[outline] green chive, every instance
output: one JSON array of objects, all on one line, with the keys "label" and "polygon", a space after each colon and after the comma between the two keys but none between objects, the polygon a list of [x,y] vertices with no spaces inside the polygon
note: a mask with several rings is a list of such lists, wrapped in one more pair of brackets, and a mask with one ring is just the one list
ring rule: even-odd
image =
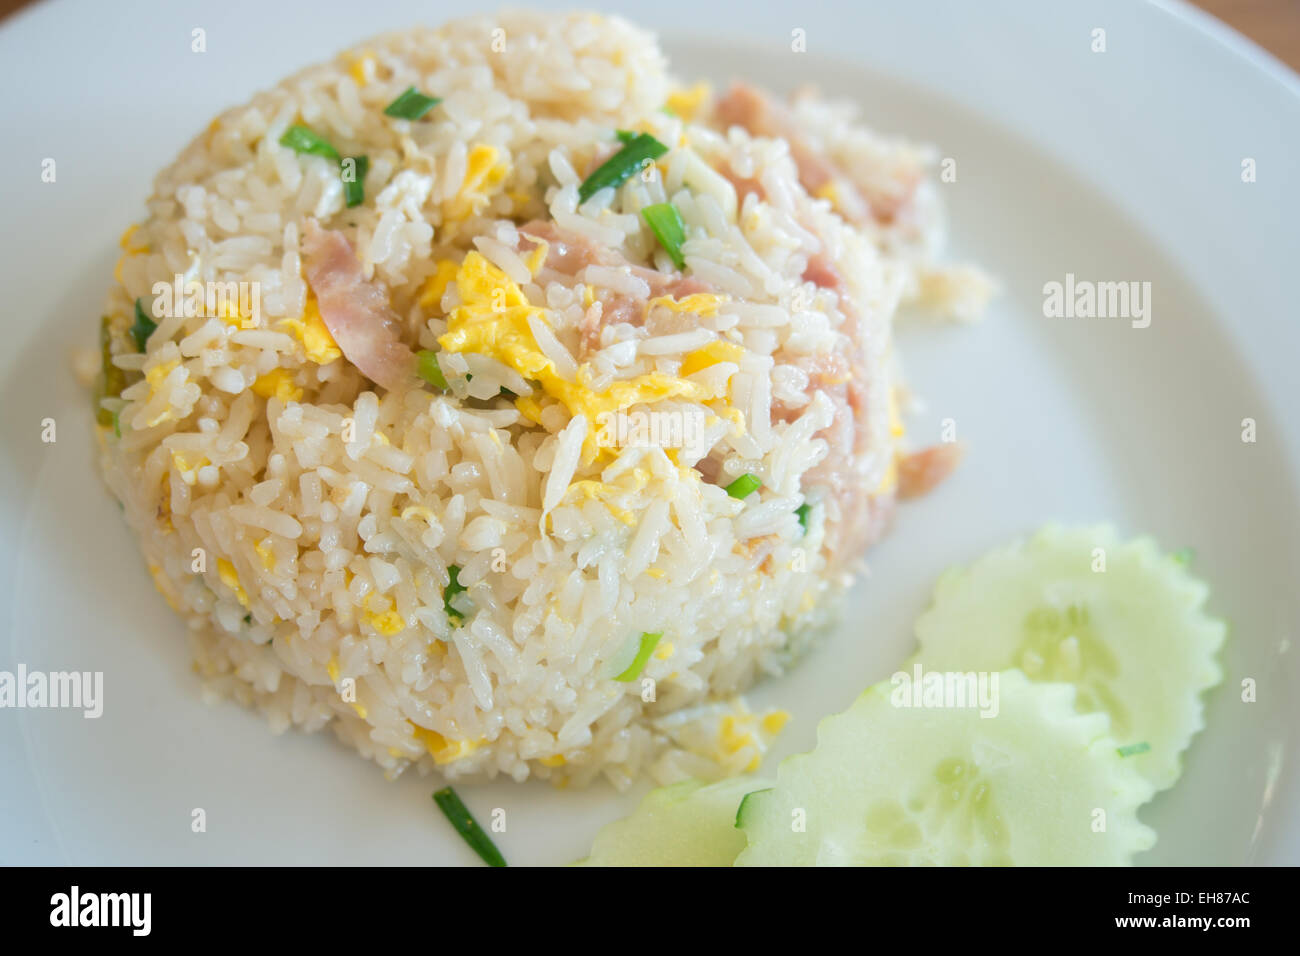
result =
[{"label": "green chive", "polygon": [[763,793],[770,792],[773,788],[769,787],[747,793],[742,799],[737,809],[733,826],[739,830],[743,825],[743,819],[747,807],[751,798]]},{"label": "green chive", "polygon": [[443,100],[439,98],[426,96],[418,91],[415,87],[411,86],[388,105],[383,112],[390,117],[414,121],[420,118]]},{"label": "green chive", "polygon": [[467,588],[459,583],[458,578],[461,568],[455,565],[448,566],[449,584],[444,590],[444,604],[447,615],[454,625],[458,625],[464,621],[464,614],[452,606],[452,598],[459,594],[466,592]]},{"label": "green chive", "polygon": [[644,632],[640,638],[640,644],[637,654],[628,668],[613,679],[622,682],[630,682],[636,680],[640,675],[651,654],[662,637],[662,632]]},{"label": "green chive", "polygon": [[280,145],[290,148],[297,153],[314,155],[338,161],[340,157],[338,152],[331,144],[308,127],[300,125],[295,125],[288,128],[279,141]]},{"label": "green chive", "polygon": [[157,328],[157,323],[146,314],[142,306],[142,299],[138,298],[135,303],[134,312],[134,323],[130,331],[139,352],[144,352],[149,338]]},{"label": "green chive", "polygon": [[642,215],[659,242],[679,270],[685,268],[685,262],[681,247],[685,240],[685,227],[679,211],[670,203],[660,203],[647,206],[642,209]]},{"label": "green chive", "polygon": [[1142,754],[1148,752],[1151,748],[1149,742],[1140,742],[1130,745],[1117,748],[1117,752],[1120,757],[1127,757]]},{"label": "green chive", "polygon": [[121,437],[120,409],[112,411],[111,416],[111,421],[115,437],[120,439]]},{"label": "green chive", "polygon": [[[341,164],[341,177],[343,182],[345,202],[348,209],[364,203],[364,181],[369,169],[369,163],[368,156],[363,155],[344,159]],[[351,170],[347,167],[349,163],[353,164]],[[351,178],[347,175],[351,172]]]},{"label": "green chive", "polygon": [[617,188],[647,163],[657,159],[669,150],[666,146],[649,134],[641,133],[632,138],[617,152],[591,174],[582,184],[579,190],[579,202],[585,202],[601,189],[608,187]]},{"label": "green chive", "polygon": [[725,490],[731,497],[742,500],[758,489],[761,485],[761,480],[755,475],[748,473],[742,475],[726,486]]},{"label": "green chive", "polygon": [[811,511],[811,505],[805,502],[794,511],[805,534],[808,532],[808,522]]},{"label": "green chive", "polygon": [[432,350],[421,350],[417,353],[417,373],[422,379],[440,389],[447,390],[449,386],[444,374],[441,370],[438,362],[436,352]]},{"label": "green chive", "polygon": [[1191,564],[1195,557],[1195,550],[1189,547],[1187,547],[1175,552],[1171,556],[1174,561],[1182,565],[1187,566]]},{"label": "green chive", "polygon": [[629,143],[636,138],[638,134],[633,131],[625,130],[619,129],[621,130],[616,130],[615,135],[618,140],[625,145]]},{"label": "green chive", "polygon": [[448,787],[433,793],[433,800],[457,832],[486,864],[493,867],[507,867],[506,861],[491,839],[478,823],[452,788]]}]

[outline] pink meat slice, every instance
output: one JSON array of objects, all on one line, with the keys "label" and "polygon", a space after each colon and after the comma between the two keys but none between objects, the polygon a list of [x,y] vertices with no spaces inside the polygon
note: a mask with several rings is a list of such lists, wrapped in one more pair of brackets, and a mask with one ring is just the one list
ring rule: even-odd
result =
[{"label": "pink meat slice", "polygon": [[399,389],[415,383],[416,355],[402,339],[402,322],[391,307],[386,290],[380,284],[366,279],[360,262],[347,238],[340,232],[323,228],[312,218],[305,223],[301,248],[307,281],[317,300],[322,319],[345,358],[373,382],[389,390]]},{"label": "pink meat slice", "polygon": [[[788,143],[801,183],[809,194],[816,195],[828,185],[834,186],[836,193],[836,208],[849,221],[860,225],[872,220],[882,223],[889,223],[910,199],[920,179],[912,176],[900,191],[885,193],[878,189],[870,190],[810,145],[795,118],[788,109],[752,86],[736,82],[715,106],[715,118],[723,127],[739,126],[754,136],[783,139]],[[729,176],[739,189],[741,181]]]},{"label": "pink meat slice", "polygon": [[[544,241],[549,247],[540,280],[572,285],[581,271],[591,265],[624,269],[630,274],[645,281],[650,290],[650,297],[669,296],[680,298],[693,294],[713,292],[713,286],[699,279],[674,273],[665,273],[631,263],[618,251],[549,221],[532,221],[520,227],[519,251],[526,254]],[[589,309],[580,328],[584,353],[596,350],[599,346],[602,330],[607,326],[624,323],[640,326],[646,319],[648,299],[611,291],[600,294],[600,308]]]},{"label": "pink meat slice", "polygon": [[[810,258],[802,278],[836,293],[844,320],[840,328],[851,344],[847,352],[797,356],[793,362],[809,376],[808,392],[821,391],[831,402],[835,413],[831,424],[818,435],[828,443],[828,455],[804,477],[809,487],[822,487],[836,506],[837,520],[827,530],[826,546],[836,567],[853,560],[884,532],[893,508],[893,493],[873,494],[874,489],[866,487],[861,467],[872,451],[868,422],[868,370],[862,338],[864,326],[845,279],[830,257],[818,252]],[[774,403],[773,418],[788,421],[798,417],[804,410]]]},{"label": "pink meat slice", "polygon": [[930,492],[953,472],[963,456],[963,447],[955,443],[947,443],[928,447],[903,457],[898,464],[899,497],[904,499],[916,497]]}]

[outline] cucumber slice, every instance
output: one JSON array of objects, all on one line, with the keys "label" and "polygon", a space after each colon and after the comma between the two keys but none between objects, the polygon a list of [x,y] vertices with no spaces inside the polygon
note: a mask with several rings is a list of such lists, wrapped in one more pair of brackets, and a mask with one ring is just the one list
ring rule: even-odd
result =
[{"label": "cucumber slice", "polygon": [[1149,537],[1125,542],[1109,527],[1071,528],[1048,526],[1028,541],[993,551],[967,568],[947,571],[937,584],[932,606],[918,620],[915,628],[920,647],[916,660],[936,671],[992,671],[1019,667],[1031,680],[1068,681],[1078,688],[1077,705],[1081,711],[1103,710],[1111,718],[1111,733],[1122,747],[1149,744],[1149,749],[1126,758],[1160,790],[1173,785],[1180,772],[1180,755],[1203,724],[1201,693],[1223,679],[1216,656],[1225,638],[1225,625],[1203,613],[1208,588],[1188,573],[1185,560],[1163,556]]},{"label": "cucumber slice", "polygon": [[747,799],[742,827],[749,843],[735,865],[1122,865],[1155,843],[1155,833],[1137,820],[1136,810],[1154,792],[1151,784],[1118,755],[1103,714],[1078,714],[1074,708],[1074,688],[1064,684],[1033,683],[1017,670],[998,674],[996,717],[985,718],[978,708],[894,706],[891,681],[870,687],[847,711],[821,721],[815,750],[781,762],[776,788]]},{"label": "cucumber slice", "polygon": [[746,837],[736,826],[741,803],[750,792],[768,786],[767,782],[746,777],[738,777],[711,784],[690,780],[650,792],[631,815],[606,826],[596,835],[591,855],[578,865],[587,866],[731,866],[737,854],[745,847]]}]

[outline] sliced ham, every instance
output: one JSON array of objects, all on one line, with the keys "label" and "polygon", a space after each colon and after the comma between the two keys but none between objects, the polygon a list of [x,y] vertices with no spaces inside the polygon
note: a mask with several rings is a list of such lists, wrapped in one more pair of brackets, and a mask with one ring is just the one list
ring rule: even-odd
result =
[{"label": "sliced ham", "polygon": [[[631,263],[618,251],[549,221],[533,221],[519,227],[519,252],[526,255],[544,241],[547,245],[546,259],[538,278],[543,283],[552,281],[567,285],[576,284],[578,274],[591,265],[623,269],[646,283],[652,297],[669,296],[680,299],[688,295],[713,292],[714,288],[704,281],[677,273],[665,273]],[[598,305],[587,308],[580,330],[584,353],[596,350],[599,346],[602,330],[607,326],[624,323],[640,327],[645,322],[649,299],[636,297],[623,292],[598,290]]]},{"label": "sliced ham", "polygon": [[[725,127],[739,126],[754,136],[783,139],[787,142],[802,185],[809,194],[820,197],[832,195],[835,207],[845,219],[856,224],[864,224],[873,220],[883,224],[890,223],[911,198],[920,182],[920,170],[900,171],[901,184],[894,182],[888,191],[883,191],[857,179],[811,145],[793,114],[785,107],[748,84],[735,83],[715,106],[715,119]],[[741,181],[731,175],[730,179],[741,197]]]},{"label": "sliced ham", "polygon": [[417,382],[415,354],[402,339],[402,322],[391,307],[386,290],[380,284],[366,279],[360,262],[347,238],[339,231],[323,229],[313,218],[305,222],[301,248],[306,279],[317,300],[322,319],[345,358],[373,382],[389,390],[406,387]]},{"label": "sliced ham", "polygon": [[955,443],[945,443],[928,447],[920,451],[909,454],[901,458],[898,464],[899,497],[904,499],[916,497],[930,492],[953,472],[963,456],[963,447]]}]

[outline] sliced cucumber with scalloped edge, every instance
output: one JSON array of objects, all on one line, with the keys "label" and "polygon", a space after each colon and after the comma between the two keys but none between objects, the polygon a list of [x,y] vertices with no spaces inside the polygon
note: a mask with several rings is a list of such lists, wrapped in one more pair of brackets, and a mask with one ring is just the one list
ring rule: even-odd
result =
[{"label": "sliced cucumber with scalloped edge", "polygon": [[651,791],[631,815],[607,825],[597,834],[590,856],[578,864],[585,866],[731,866],[736,856],[746,845],[745,835],[737,828],[738,809],[749,792],[768,786],[767,782],[746,777],[738,777],[711,784],[691,780]]},{"label": "sliced cucumber with scalloped edge", "polygon": [[1223,679],[1216,657],[1225,637],[1225,626],[1202,611],[1209,589],[1188,572],[1185,559],[1163,555],[1149,537],[1125,542],[1110,527],[1072,528],[1049,526],[1028,540],[989,553],[967,568],[948,571],[938,581],[932,605],[918,620],[915,628],[920,647],[916,658],[924,668],[943,671],[992,671],[1018,667],[1033,681],[1067,681],[1078,688],[1077,705],[1081,711],[1103,711],[1111,718],[1111,734],[1134,754],[1127,759],[1161,790],[1174,784],[1180,772],[1180,755],[1203,724],[1201,693]]},{"label": "sliced cucumber with scalloped edge", "polygon": [[1074,709],[1074,688],[1064,684],[1032,683],[1016,670],[997,674],[996,716],[984,717],[979,707],[901,706],[912,697],[905,685],[888,681],[868,689],[847,711],[821,721],[814,751],[782,761],[775,788],[747,799],[742,827],[749,843],[735,865],[1122,865],[1155,843],[1155,833],[1137,820],[1136,810],[1154,792],[1150,783],[1118,754],[1103,713],[1081,714]]}]

